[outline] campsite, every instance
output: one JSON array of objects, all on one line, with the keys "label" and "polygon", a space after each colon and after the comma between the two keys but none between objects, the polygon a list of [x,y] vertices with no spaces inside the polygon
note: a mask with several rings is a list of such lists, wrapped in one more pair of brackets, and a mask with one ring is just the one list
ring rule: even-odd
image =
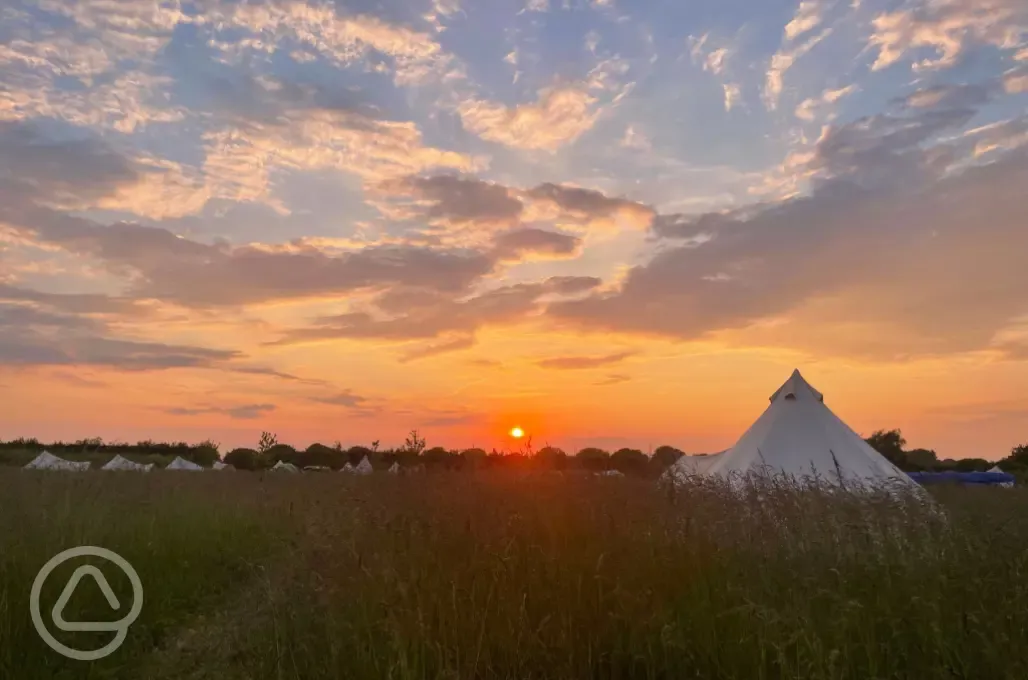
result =
[{"label": "campsite", "polygon": [[[861,439],[825,403],[825,397],[796,372],[770,396],[766,410],[730,449],[712,456],[681,456],[662,471],[636,474],[555,464],[554,458],[508,456],[522,465],[458,468],[364,454],[355,466],[304,466],[280,460],[261,471],[234,470],[219,459],[205,467],[179,457],[153,468],[118,455],[100,467],[40,453],[25,467],[0,466],[0,673],[3,677],[290,678],[936,678],[1019,678],[1028,675],[1028,659],[1020,653],[1028,626],[1028,494],[1000,471],[967,483],[919,484]],[[43,644],[28,620],[27,586],[42,563],[65,547],[105,545],[133,564],[146,588],[145,606],[122,647],[109,657],[85,665],[56,655]],[[100,592],[83,592],[67,618],[105,607]],[[65,634],[102,640],[106,632]],[[44,588],[43,597],[57,598],[56,585]]]}]

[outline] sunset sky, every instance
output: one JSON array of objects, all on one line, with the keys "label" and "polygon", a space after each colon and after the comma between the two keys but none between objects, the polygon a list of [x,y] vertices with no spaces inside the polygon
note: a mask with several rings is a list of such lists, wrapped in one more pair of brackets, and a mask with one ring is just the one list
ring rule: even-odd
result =
[{"label": "sunset sky", "polygon": [[1028,5],[1024,0],[760,0],[247,0],[5,0],[0,18],[0,438],[219,441],[225,447],[255,444],[263,429],[289,443],[398,444],[415,427],[434,445],[501,447],[514,424],[524,428],[536,446],[677,447],[690,452],[718,451],[733,444],[795,367],[825,396],[826,404],[860,433],[899,426],[912,446],[935,448],[941,457],[1001,457],[1028,439]]}]

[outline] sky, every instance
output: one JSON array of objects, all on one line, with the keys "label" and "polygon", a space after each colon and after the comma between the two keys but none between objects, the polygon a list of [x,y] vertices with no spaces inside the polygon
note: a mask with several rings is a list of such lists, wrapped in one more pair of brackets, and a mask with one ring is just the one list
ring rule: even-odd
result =
[{"label": "sky", "polygon": [[678,447],[692,453],[727,449],[765,408],[770,395],[797,367],[856,432],[901,428],[911,447],[933,448],[943,457],[1001,458],[1028,439],[1028,8],[1024,0],[691,0],[5,0],[0,18],[0,438],[202,441],[253,446],[264,429],[288,443],[398,444],[417,428],[431,445],[505,447],[515,424],[533,436],[533,446]]}]

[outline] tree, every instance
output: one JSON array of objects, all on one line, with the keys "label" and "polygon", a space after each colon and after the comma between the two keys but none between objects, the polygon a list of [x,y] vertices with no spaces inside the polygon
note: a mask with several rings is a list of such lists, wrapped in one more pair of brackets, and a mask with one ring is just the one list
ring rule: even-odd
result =
[{"label": "tree", "polygon": [[452,453],[443,447],[438,446],[426,450],[421,453],[420,458],[426,466],[433,467],[445,467],[447,468],[451,466],[451,458],[456,458],[456,455]]},{"label": "tree", "polygon": [[268,465],[273,465],[280,461],[293,464],[299,464],[297,451],[291,446],[286,444],[275,443],[264,451],[262,453]]},{"label": "tree", "polygon": [[363,458],[368,457],[369,461],[376,453],[367,447],[358,445],[348,449],[346,453],[348,460],[352,465],[356,465],[360,463]]},{"label": "tree", "polygon": [[561,449],[547,445],[538,451],[535,456],[536,462],[543,468],[555,470],[564,470],[567,466],[567,454]]},{"label": "tree", "polygon": [[418,431],[414,428],[410,433],[405,441],[404,449],[417,455],[420,455],[425,449],[426,445],[426,441],[423,437],[419,437]]},{"label": "tree", "polygon": [[463,459],[465,465],[470,469],[479,469],[485,466],[487,458],[487,452],[483,449],[475,447],[466,449],[459,454]]},{"label": "tree", "polygon": [[344,466],[348,458],[346,453],[338,449],[318,443],[313,443],[303,452],[297,454],[296,458],[300,462],[302,467],[313,466],[323,466],[338,469]]},{"label": "tree", "polygon": [[676,463],[678,459],[685,455],[684,452],[674,447],[666,445],[662,445],[657,448],[654,453],[652,458],[653,464],[660,469],[665,469]]},{"label": "tree", "polygon": [[263,431],[260,437],[257,447],[257,451],[262,454],[265,454],[272,447],[278,444],[277,436],[267,431]]},{"label": "tree", "polygon": [[958,459],[954,466],[955,471],[960,472],[984,472],[991,468],[993,464],[983,459],[976,458]]},{"label": "tree", "polygon": [[927,471],[936,470],[939,466],[939,461],[935,451],[921,448],[904,452],[904,456],[908,466],[916,470]]},{"label": "tree", "polygon": [[588,447],[581,450],[576,454],[575,459],[579,466],[585,469],[595,471],[602,471],[607,470],[610,456],[608,452],[598,448],[592,447]]},{"label": "tree", "polygon": [[225,455],[224,462],[240,470],[257,470],[260,466],[261,455],[256,450],[245,448],[236,448]]},{"label": "tree", "polygon": [[622,448],[613,453],[610,458],[611,466],[615,469],[627,474],[632,473],[641,474],[646,470],[649,460],[644,452],[636,449]]},{"label": "tree", "polygon": [[1028,466],[1028,443],[1013,447],[1007,460],[1016,465],[1023,466]]},{"label": "tree", "polygon": [[869,445],[880,453],[890,461],[902,469],[906,467],[906,457],[902,448],[908,442],[903,438],[900,429],[894,429],[887,431],[879,430],[875,432],[865,440]]},{"label": "tree", "polygon": [[211,445],[208,441],[192,449],[186,457],[194,463],[206,467],[212,467],[214,462],[218,461],[220,457],[217,449],[217,445]]}]

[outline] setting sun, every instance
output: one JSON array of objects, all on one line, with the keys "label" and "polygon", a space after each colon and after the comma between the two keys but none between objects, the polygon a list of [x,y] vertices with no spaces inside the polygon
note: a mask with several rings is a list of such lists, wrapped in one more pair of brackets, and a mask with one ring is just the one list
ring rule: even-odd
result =
[{"label": "setting sun", "polygon": [[518,439],[524,436],[524,430],[519,427],[514,427],[510,430],[510,434],[513,438]]}]

